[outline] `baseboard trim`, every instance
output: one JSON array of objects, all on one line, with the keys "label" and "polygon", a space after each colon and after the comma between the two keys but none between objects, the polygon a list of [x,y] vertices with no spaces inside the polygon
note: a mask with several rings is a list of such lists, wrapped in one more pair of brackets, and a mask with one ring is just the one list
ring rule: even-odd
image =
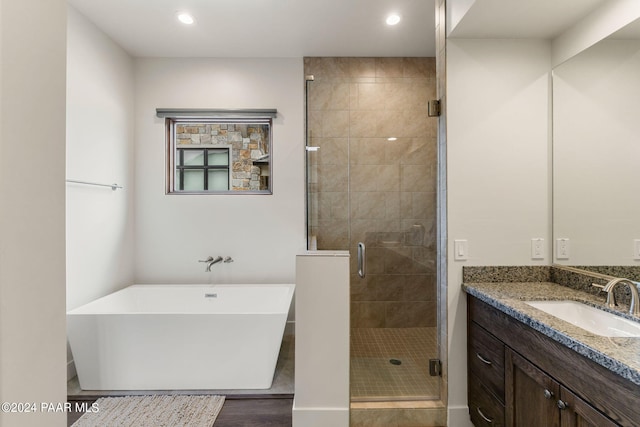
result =
[{"label": "baseboard trim", "polygon": [[468,406],[448,406],[447,426],[464,427],[474,427],[470,419]]},{"label": "baseboard trim", "polygon": [[296,402],[294,397],[292,412],[292,427],[324,427],[328,426],[337,427],[349,427],[349,408],[328,408],[324,407],[302,408],[296,406]]}]

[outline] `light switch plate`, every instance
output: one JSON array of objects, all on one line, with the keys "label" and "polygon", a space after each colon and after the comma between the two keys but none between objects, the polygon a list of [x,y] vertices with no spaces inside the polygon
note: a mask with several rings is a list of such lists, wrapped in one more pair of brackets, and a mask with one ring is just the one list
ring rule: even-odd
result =
[{"label": "light switch plate", "polygon": [[454,260],[462,261],[468,259],[468,241],[466,240],[454,240]]}]

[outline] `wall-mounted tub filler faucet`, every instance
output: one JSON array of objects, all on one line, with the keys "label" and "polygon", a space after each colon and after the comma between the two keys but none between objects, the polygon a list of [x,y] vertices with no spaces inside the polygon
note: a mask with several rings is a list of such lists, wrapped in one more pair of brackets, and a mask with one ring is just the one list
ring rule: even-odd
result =
[{"label": "wall-mounted tub filler faucet", "polygon": [[210,272],[211,270],[212,265],[223,261],[223,257],[219,256],[214,259],[214,258],[210,256],[205,260],[199,260],[199,262],[203,262],[207,264],[206,267],[205,272]]},{"label": "wall-mounted tub filler faucet", "polygon": [[631,293],[631,300],[629,314],[640,317],[640,309],[639,305],[640,301],[640,297],[636,283],[626,278],[616,278],[611,280],[605,285],[592,284],[596,287],[601,288],[603,292],[607,292],[607,298],[606,303],[608,307],[613,308],[616,306],[615,296],[613,290],[618,283],[624,283],[629,286]]},{"label": "wall-mounted tub filler faucet", "polygon": [[209,256],[207,259],[203,260],[199,260],[199,262],[202,262],[207,264],[205,271],[206,272],[210,272],[213,265],[221,262],[228,263],[235,261],[231,258],[232,257],[227,256],[223,258],[222,256],[218,256],[214,259],[213,257]]}]

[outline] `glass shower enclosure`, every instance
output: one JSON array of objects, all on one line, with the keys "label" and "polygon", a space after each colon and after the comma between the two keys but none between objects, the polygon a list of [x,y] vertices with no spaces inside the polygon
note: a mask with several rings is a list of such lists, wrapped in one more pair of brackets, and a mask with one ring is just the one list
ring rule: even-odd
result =
[{"label": "glass shower enclosure", "polygon": [[436,400],[440,398],[440,377],[429,374],[429,359],[438,359],[436,254],[437,122],[427,114],[427,101],[435,97],[435,58],[342,58],[305,58],[306,96],[307,237],[310,250],[349,250],[351,255],[351,401]]}]

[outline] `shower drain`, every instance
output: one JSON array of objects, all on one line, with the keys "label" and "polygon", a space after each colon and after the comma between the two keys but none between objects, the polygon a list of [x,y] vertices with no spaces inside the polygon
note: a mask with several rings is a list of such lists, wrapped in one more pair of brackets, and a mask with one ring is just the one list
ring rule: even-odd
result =
[{"label": "shower drain", "polygon": [[389,362],[393,365],[401,365],[402,361],[398,359],[390,359]]}]

